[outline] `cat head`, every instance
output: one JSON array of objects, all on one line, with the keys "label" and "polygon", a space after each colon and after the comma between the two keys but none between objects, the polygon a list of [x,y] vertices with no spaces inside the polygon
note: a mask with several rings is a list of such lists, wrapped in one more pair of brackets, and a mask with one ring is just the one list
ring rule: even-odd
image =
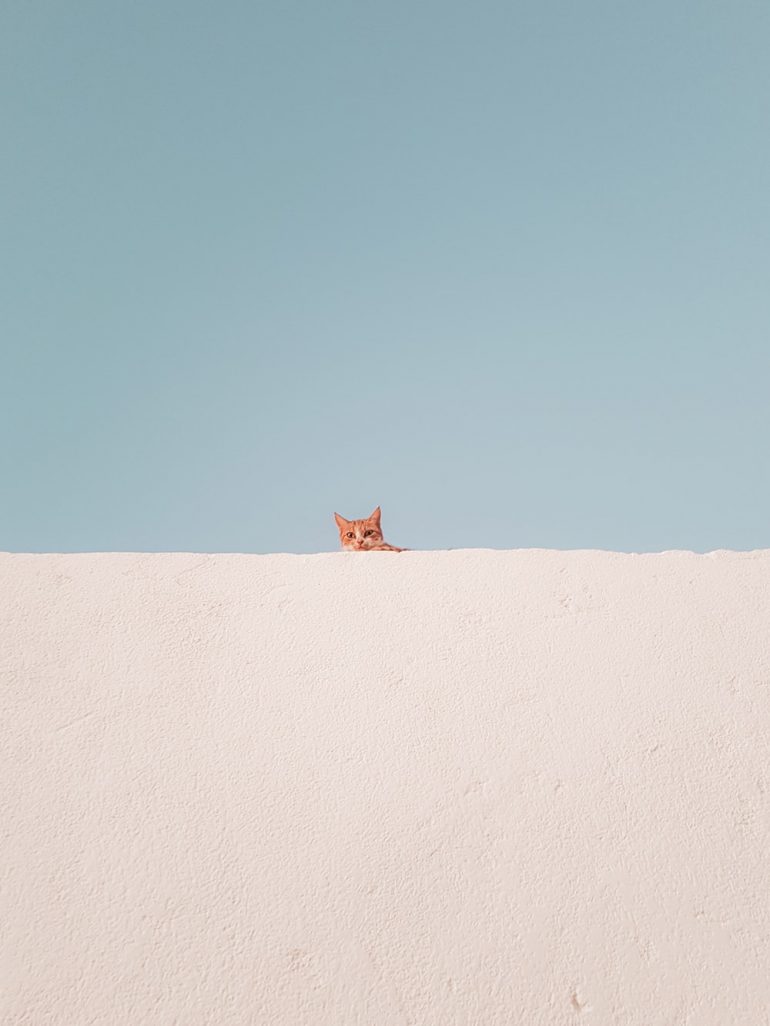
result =
[{"label": "cat head", "polygon": [[381,513],[379,505],[368,518],[357,520],[347,520],[335,512],[334,516],[339,530],[342,548],[348,550],[362,551],[376,546],[383,543],[383,537],[380,524]]}]

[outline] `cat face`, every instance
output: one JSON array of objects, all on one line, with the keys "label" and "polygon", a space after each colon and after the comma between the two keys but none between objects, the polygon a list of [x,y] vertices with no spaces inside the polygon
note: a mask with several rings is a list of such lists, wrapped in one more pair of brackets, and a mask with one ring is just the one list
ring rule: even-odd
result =
[{"label": "cat face", "polygon": [[347,550],[362,551],[382,545],[384,541],[380,524],[381,511],[378,506],[373,513],[366,519],[348,521],[335,512],[334,516],[339,530],[342,548]]}]

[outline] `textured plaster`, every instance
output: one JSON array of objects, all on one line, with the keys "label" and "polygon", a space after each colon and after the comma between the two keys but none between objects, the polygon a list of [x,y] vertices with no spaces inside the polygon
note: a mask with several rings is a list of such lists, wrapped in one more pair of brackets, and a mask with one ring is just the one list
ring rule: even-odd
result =
[{"label": "textured plaster", "polygon": [[636,555],[596,552],[454,552],[299,555],[0,555],[0,675],[2,690],[0,1022],[5,1026],[247,1026],[680,1026],[757,1026],[770,1022],[770,552]]}]

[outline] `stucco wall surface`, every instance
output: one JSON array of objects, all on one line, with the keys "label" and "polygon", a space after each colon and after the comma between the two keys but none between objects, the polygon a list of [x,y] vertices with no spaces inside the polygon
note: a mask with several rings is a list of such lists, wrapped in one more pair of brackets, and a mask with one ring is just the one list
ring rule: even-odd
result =
[{"label": "stucco wall surface", "polygon": [[232,1026],[244,1024],[323,1026],[760,1026],[770,1019],[770,552],[628,555],[602,552],[472,551],[293,556],[112,554],[0,557],[0,676],[3,688],[0,897],[2,1026]]}]

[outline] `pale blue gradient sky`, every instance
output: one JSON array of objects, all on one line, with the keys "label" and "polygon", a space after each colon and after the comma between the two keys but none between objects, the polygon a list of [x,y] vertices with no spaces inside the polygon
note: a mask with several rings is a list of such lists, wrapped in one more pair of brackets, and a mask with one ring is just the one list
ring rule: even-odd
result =
[{"label": "pale blue gradient sky", "polygon": [[0,41],[2,157],[0,548],[15,550],[161,550],[312,551],[337,547],[332,510],[353,518],[382,503],[386,537],[410,547],[593,547],[632,550],[770,547],[770,248],[770,8],[763,2],[427,2],[111,3],[14,0],[5,10]]}]

